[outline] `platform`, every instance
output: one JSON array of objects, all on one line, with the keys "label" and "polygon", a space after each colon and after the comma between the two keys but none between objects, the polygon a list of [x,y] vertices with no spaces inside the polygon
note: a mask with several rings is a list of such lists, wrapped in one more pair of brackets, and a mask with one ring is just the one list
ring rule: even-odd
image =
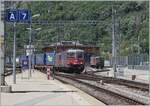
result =
[{"label": "platform", "polygon": [[32,76],[29,80],[28,77],[27,71],[22,74],[17,74],[17,80],[16,84],[13,84],[13,80],[12,76],[10,76],[6,77],[6,80],[7,84],[12,86],[12,93],[1,93],[1,101],[0,105],[3,106],[45,106],[52,106],[50,105],[60,106],[64,105],[65,106],[88,106],[104,106],[104,104],[96,99],[87,94],[80,90],[70,85],[59,82],[61,81],[55,80],[47,80],[46,75],[38,71],[36,71],[32,72]]}]

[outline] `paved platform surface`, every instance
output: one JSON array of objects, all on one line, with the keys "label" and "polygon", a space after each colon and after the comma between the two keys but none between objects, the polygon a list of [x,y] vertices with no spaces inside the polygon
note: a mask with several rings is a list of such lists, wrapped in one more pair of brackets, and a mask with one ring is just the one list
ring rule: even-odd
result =
[{"label": "paved platform surface", "polygon": [[32,72],[32,78],[28,79],[28,75],[27,71],[22,74],[17,74],[17,83],[13,85],[12,78],[13,80],[12,76],[10,76],[6,77],[6,80],[7,84],[12,86],[12,93],[1,93],[1,99],[0,106],[49,106],[53,105],[58,106],[81,106],[104,106],[104,104],[96,99],[92,97],[80,90],[70,85],[61,83],[57,80],[48,80],[46,79],[46,75],[37,71],[36,70],[33,74]]}]

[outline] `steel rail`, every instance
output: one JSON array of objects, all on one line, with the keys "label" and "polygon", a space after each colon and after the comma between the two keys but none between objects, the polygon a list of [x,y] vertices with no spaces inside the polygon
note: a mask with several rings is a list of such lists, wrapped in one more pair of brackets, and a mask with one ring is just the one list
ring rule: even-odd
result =
[{"label": "steel rail", "polygon": [[[147,91],[148,91],[148,87],[149,88],[147,83],[139,82],[125,79],[117,78],[109,77],[105,77],[101,75],[91,75],[94,77],[100,80],[101,79],[109,83],[113,83],[123,85],[130,87],[131,87],[144,90]],[[90,73],[89,75],[91,76]]]},{"label": "steel rail", "polygon": [[[4,76],[7,76],[12,75],[13,71],[12,67],[8,67],[6,68],[5,69]],[[21,69],[17,67],[16,68],[16,73],[21,73]]]},{"label": "steel rail", "polygon": [[[119,78],[110,77],[99,75],[93,74],[100,71],[98,70],[99,71],[94,71],[89,68],[86,70],[90,70],[92,71],[88,71],[86,74],[93,77],[94,78],[98,80],[103,80],[104,82],[117,84],[124,85],[126,86],[135,88],[140,89],[147,91],[148,91],[149,87],[149,84],[137,81],[130,80]],[[103,71],[103,70],[104,69],[100,70]]]},{"label": "steel rail", "polygon": [[117,93],[111,91],[103,88],[101,88],[97,86],[95,86],[91,84],[84,82],[76,78],[75,77],[62,75],[63,76],[55,76],[57,79],[66,83],[68,83],[75,86],[76,87],[95,97],[96,98],[101,101],[108,105],[145,105],[146,103],[132,99],[133,98],[130,98],[127,96]]},{"label": "steel rail", "polygon": [[67,75],[78,78],[79,79],[89,80],[94,81],[101,81],[101,80],[105,83],[110,83],[122,85],[132,88],[139,89],[143,91],[148,91],[148,84],[140,82],[133,81],[122,79],[115,78],[111,77],[105,77],[100,75],[88,74],[72,74],[60,73],[56,73],[57,75],[61,74],[65,74],[67,77]]}]

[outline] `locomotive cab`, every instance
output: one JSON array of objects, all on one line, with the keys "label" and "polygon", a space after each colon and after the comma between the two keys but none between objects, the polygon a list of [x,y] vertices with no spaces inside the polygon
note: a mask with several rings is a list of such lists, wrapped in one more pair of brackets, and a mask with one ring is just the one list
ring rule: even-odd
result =
[{"label": "locomotive cab", "polygon": [[71,49],[67,51],[67,64],[70,68],[72,70],[77,73],[81,73],[84,69],[84,51],[82,50],[71,50]]},{"label": "locomotive cab", "polygon": [[84,62],[85,64],[84,59],[84,52],[83,50],[75,49],[70,49],[65,51],[64,51],[56,54],[56,58],[55,62],[56,60],[55,64],[56,63],[55,65],[56,69],[62,70],[62,71],[66,72],[70,72],[73,73],[71,72],[80,73],[84,70]]},{"label": "locomotive cab", "polygon": [[74,65],[79,65],[84,64],[84,54],[82,50],[78,51],[80,50],[76,51],[78,50],[74,51],[71,50],[67,52],[67,64]]}]

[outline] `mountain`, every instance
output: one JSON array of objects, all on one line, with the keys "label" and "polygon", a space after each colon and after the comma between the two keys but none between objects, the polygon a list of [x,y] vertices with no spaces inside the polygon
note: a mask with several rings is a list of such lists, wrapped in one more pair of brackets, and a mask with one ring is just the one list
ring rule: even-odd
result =
[{"label": "mountain", "polygon": [[[149,5],[148,1],[109,1],[111,2],[105,1],[36,1],[28,2],[24,1],[20,2],[15,2],[5,1],[5,7],[8,8],[12,7],[13,4],[18,8],[27,8],[31,10],[32,15],[41,13],[39,17],[32,18],[32,42],[35,46],[37,51],[41,52],[41,48],[51,43],[63,40],[73,40],[82,42],[93,43],[101,48],[100,54],[106,58],[110,57],[112,50],[112,9],[115,19],[115,34],[117,51],[117,55],[121,55],[125,56],[130,54],[141,53],[148,53],[148,49],[149,21]],[[25,29],[29,27],[29,23],[17,23],[16,30],[17,28],[17,55],[24,53],[24,45],[28,45],[29,34],[29,30]],[[13,23],[6,22],[6,52],[8,55],[12,55],[13,41]],[[33,30],[37,28],[41,28],[40,31]]]}]

